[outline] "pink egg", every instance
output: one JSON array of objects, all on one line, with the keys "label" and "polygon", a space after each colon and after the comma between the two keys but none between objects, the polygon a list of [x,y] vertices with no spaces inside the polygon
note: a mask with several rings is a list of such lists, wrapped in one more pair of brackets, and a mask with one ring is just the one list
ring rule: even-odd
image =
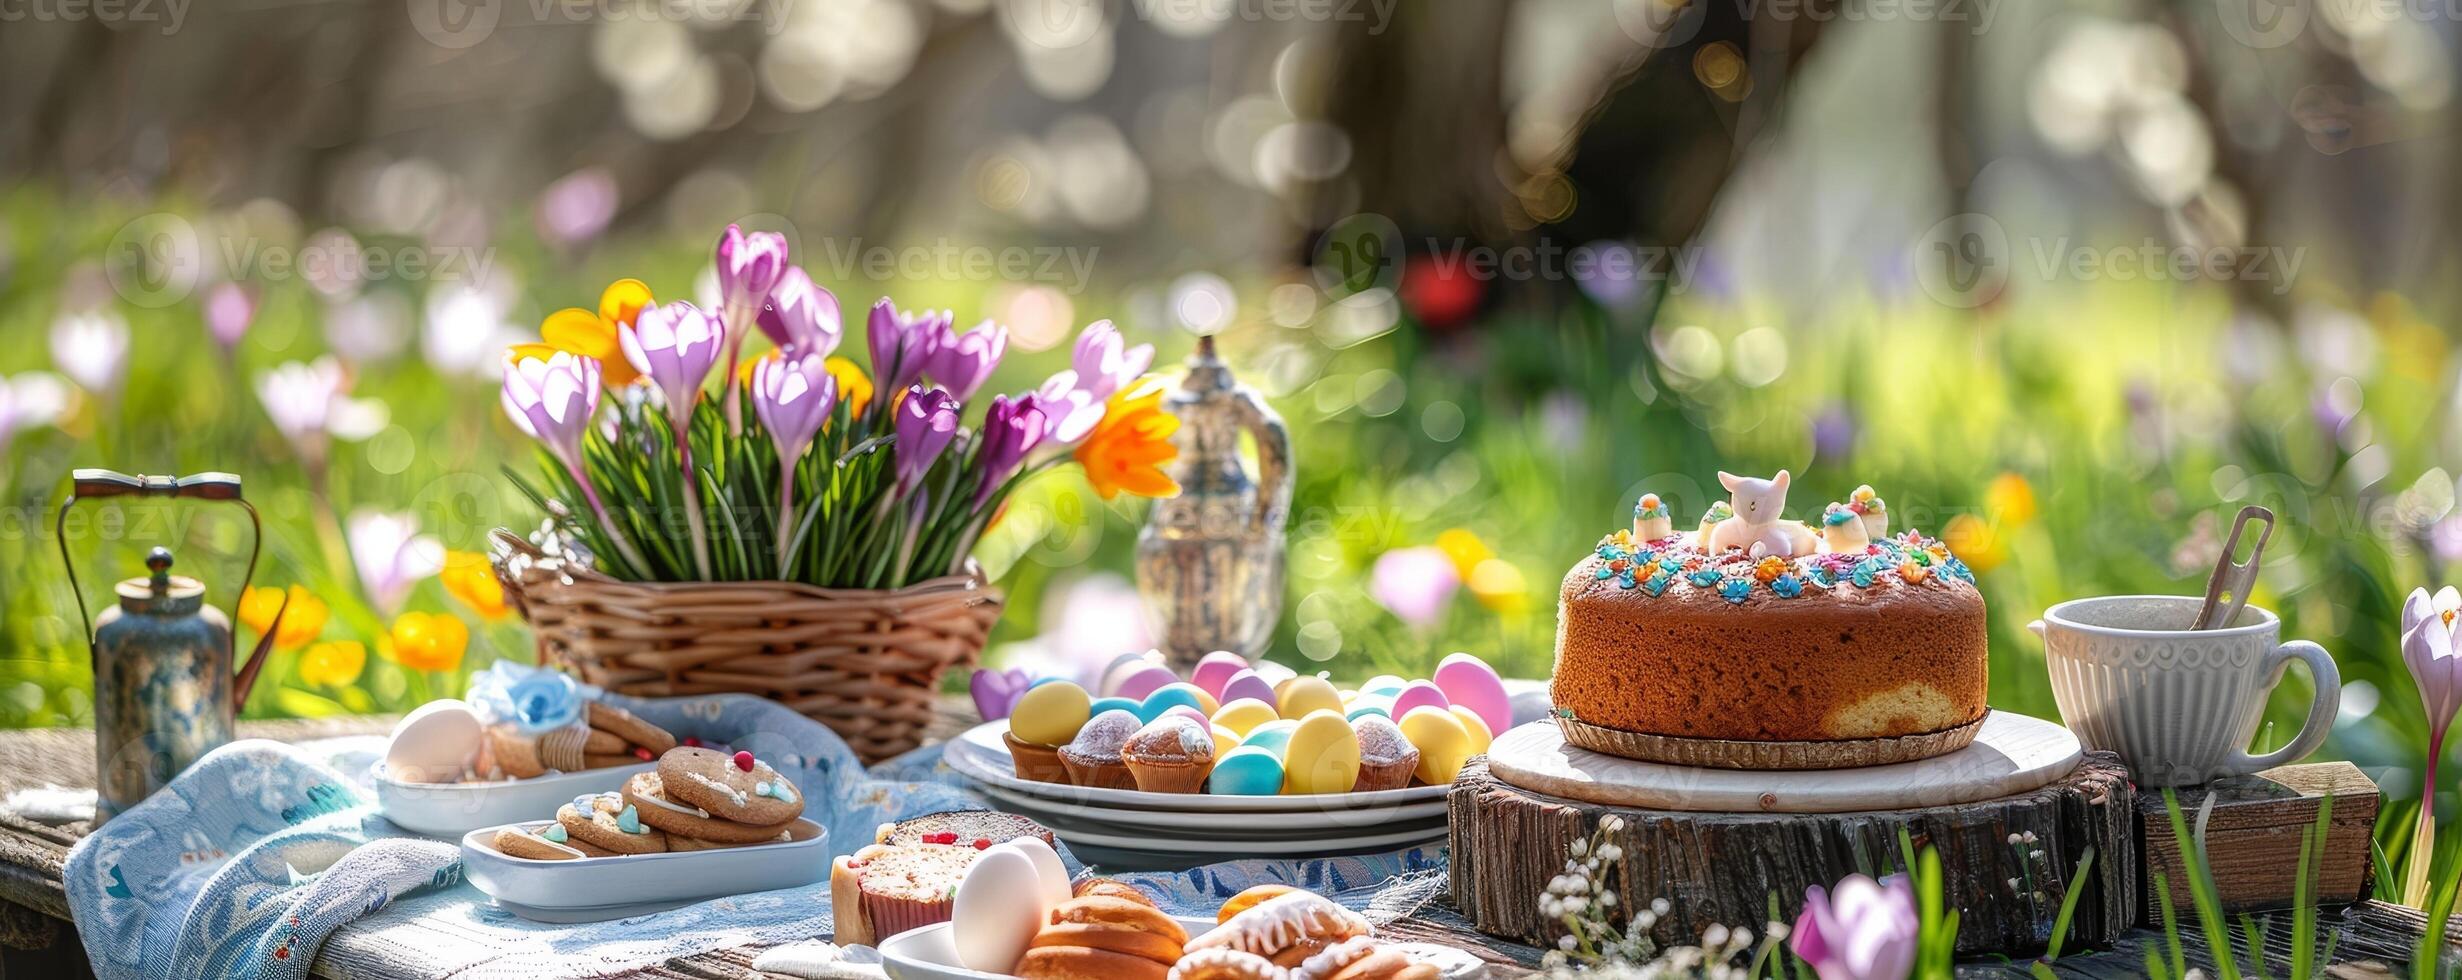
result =
[{"label": "pink egg", "polygon": [[1452,703],[1436,684],[1423,680],[1409,682],[1394,698],[1389,709],[1391,717],[1398,718],[1405,717],[1412,708],[1424,706],[1444,710]]},{"label": "pink egg", "polygon": [[1485,662],[1473,655],[1457,652],[1444,658],[1434,672],[1434,683],[1453,704],[1466,707],[1478,715],[1494,735],[1501,737],[1511,726],[1512,716],[1510,698],[1499,675]]},{"label": "pink egg", "polygon": [[1237,654],[1226,651],[1215,651],[1204,656],[1192,671],[1190,682],[1208,694],[1220,700],[1224,687],[1232,677],[1249,666],[1246,659]]},{"label": "pink egg", "polygon": [[1199,710],[1183,705],[1174,705],[1163,712],[1158,718],[1178,716],[1191,719],[1210,731],[1211,725],[1210,719]]},{"label": "pink egg", "polygon": [[1241,669],[1229,677],[1217,697],[1220,703],[1226,703],[1243,698],[1251,698],[1262,701],[1269,705],[1278,704],[1273,686],[1252,669]]},{"label": "pink egg", "polygon": [[1168,668],[1156,665],[1136,669],[1121,677],[1111,695],[1140,701],[1164,686],[1178,682],[1177,676]]},{"label": "pink egg", "polygon": [[1163,661],[1159,650],[1149,650],[1141,652],[1122,654],[1113,658],[1087,686],[1090,692],[1099,697],[1114,695],[1119,682],[1132,672],[1151,665],[1158,665]]}]

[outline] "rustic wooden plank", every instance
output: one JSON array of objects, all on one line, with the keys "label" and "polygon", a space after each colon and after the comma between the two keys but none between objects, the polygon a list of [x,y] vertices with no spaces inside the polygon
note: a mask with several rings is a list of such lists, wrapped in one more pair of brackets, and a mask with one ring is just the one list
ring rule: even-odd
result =
[{"label": "rustic wooden plank", "polygon": [[[2379,787],[2348,761],[2290,766],[2176,791],[2184,819],[2193,826],[2207,798],[2214,800],[2204,828],[2205,854],[2224,909],[2231,912],[2288,908],[2293,902],[2303,837],[2312,831],[2324,799],[2334,800],[2323,852],[2311,856],[2316,904],[2345,906],[2367,896],[2373,886],[2372,835],[2380,804]],[[2147,870],[2141,916],[2150,918],[2153,910],[2152,869],[2162,869],[2177,907],[2187,908],[2189,897],[2186,869],[2159,790],[2140,791],[2136,805]]]},{"label": "rustic wooden plank", "polygon": [[1688,942],[1712,924],[1762,928],[1772,896],[1791,920],[1808,885],[1828,885],[1851,873],[1886,873],[1900,866],[1899,831],[1942,853],[1948,899],[1962,914],[1959,948],[1967,952],[2020,952],[2043,949],[2065,890],[2087,848],[2096,851],[2068,942],[2081,945],[2109,942],[2135,922],[2137,886],[2131,787],[2116,757],[2096,752],[2067,777],[2035,791],[1978,803],[1869,813],[1805,814],[1676,812],[1599,805],[1527,792],[1497,780],[1480,760],[1467,769],[1450,794],[1452,897],[1483,933],[1547,946],[1563,934],[1561,925],[1538,915],[1535,898],[1562,868],[1570,843],[1587,837],[1609,813],[1622,817],[1625,828],[1609,837],[1625,851],[1612,886],[1627,909],[1664,899],[1671,905],[1653,935],[1663,943]]}]

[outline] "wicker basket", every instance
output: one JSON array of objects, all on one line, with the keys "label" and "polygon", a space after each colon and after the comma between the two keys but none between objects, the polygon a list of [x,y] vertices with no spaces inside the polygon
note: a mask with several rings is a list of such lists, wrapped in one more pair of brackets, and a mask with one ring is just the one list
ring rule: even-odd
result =
[{"label": "wicker basket", "polygon": [[867,765],[920,746],[933,717],[939,681],[945,671],[975,664],[1002,609],[1003,595],[971,574],[937,578],[896,590],[840,590],[779,581],[711,583],[626,583],[544,554],[521,537],[501,529],[495,534],[494,565],[512,603],[533,628],[541,662],[569,669],[587,683],[625,695],[657,697],[749,692],[779,701],[837,731]]}]

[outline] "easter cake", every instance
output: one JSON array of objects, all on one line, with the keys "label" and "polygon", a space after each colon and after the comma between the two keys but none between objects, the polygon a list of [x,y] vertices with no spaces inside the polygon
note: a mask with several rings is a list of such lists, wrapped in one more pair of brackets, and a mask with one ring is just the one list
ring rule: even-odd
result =
[{"label": "easter cake", "polygon": [[1761,768],[1826,768],[1902,761],[1950,752],[1970,742],[1986,711],[1987,639],[1984,602],[1968,568],[1937,541],[1910,530],[1892,537],[1885,503],[1866,486],[1810,523],[1781,518],[1790,475],[1782,470],[1770,481],[1718,474],[1734,498],[1715,506],[1696,531],[1677,532],[1667,504],[1654,494],[1642,495],[1631,528],[1615,530],[1569,571],[1562,585],[1552,699],[1567,740],[1585,748],[1654,761]]}]

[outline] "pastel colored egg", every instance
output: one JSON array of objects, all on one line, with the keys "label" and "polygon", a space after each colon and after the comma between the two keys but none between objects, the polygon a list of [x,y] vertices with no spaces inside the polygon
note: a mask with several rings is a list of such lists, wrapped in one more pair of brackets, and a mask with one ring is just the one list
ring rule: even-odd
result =
[{"label": "pastel colored egg", "polygon": [[1337,718],[1343,714],[1340,698],[1331,683],[1320,677],[1297,677],[1283,687],[1277,702],[1278,709],[1283,718],[1297,720],[1319,710],[1331,711]]},{"label": "pastel colored egg", "polygon": [[1239,745],[1240,736],[1228,729],[1218,725],[1209,726],[1215,747],[1215,757],[1219,758],[1227,754]]},{"label": "pastel colored egg", "polygon": [[980,853],[957,886],[952,903],[951,940],[961,966],[983,972],[1006,972],[1023,954],[1049,914],[1040,870],[1032,857],[1020,850],[993,848]]},{"label": "pastel colored egg", "polygon": [[1281,792],[1285,779],[1283,763],[1273,751],[1259,746],[1241,746],[1219,756],[1210,775],[1209,792],[1219,795],[1275,795]]},{"label": "pastel colored egg", "polygon": [[1429,785],[1449,785],[1472,754],[1472,738],[1462,723],[1447,709],[1423,706],[1406,714],[1399,723],[1403,733],[1421,753],[1416,776]]},{"label": "pastel colored egg", "polygon": [[1433,680],[1452,704],[1465,706],[1476,712],[1492,734],[1501,735],[1512,726],[1511,699],[1500,677],[1487,663],[1472,654],[1457,652],[1444,658],[1433,673]]},{"label": "pastel colored egg", "polygon": [[1114,696],[1142,700],[1160,689],[1179,682],[1177,676],[1167,668],[1157,664],[1137,668],[1119,679],[1118,685],[1109,693]]},{"label": "pastel colored egg", "polygon": [[1441,709],[1448,708],[1451,702],[1435,684],[1425,680],[1409,682],[1393,699],[1389,711],[1390,717],[1404,717],[1415,708],[1425,706]]},{"label": "pastel colored egg", "polygon": [[1161,665],[1163,658],[1157,649],[1142,652],[1123,654],[1113,658],[1095,678],[1093,693],[1099,696],[1118,696],[1119,683],[1130,674],[1149,666]]},{"label": "pastel colored egg", "polygon": [[1211,716],[1211,722],[1244,737],[1260,725],[1279,719],[1278,710],[1271,703],[1251,698],[1228,701]]},{"label": "pastel colored egg", "polygon": [[1226,704],[1243,699],[1257,700],[1270,706],[1278,703],[1276,689],[1252,669],[1242,669],[1231,676],[1217,695],[1219,701]]},{"label": "pastel colored egg", "polygon": [[1266,660],[1258,660],[1251,664],[1251,668],[1271,687],[1278,689],[1281,682],[1296,677],[1296,672],[1283,664]]},{"label": "pastel colored egg", "polygon": [[1187,719],[1193,722],[1210,729],[1211,725],[1209,719],[1195,708],[1190,706],[1174,704],[1168,707],[1152,720],[1158,720],[1162,718],[1175,716]]},{"label": "pastel colored egg", "polygon": [[1029,688],[1041,686],[1053,683],[1066,682],[1068,679],[1058,676],[1047,676],[1033,679],[1029,684]]},{"label": "pastel colored egg", "polygon": [[1201,715],[1207,714],[1201,692],[1191,686],[1176,683],[1151,692],[1143,698],[1136,713],[1145,720],[1151,721],[1172,707],[1183,706],[1198,710]]},{"label": "pastel colored egg", "polygon": [[1090,715],[1098,716],[1108,711],[1117,710],[1128,712],[1133,715],[1137,713],[1141,706],[1138,700],[1114,696],[1095,699],[1090,706]]},{"label": "pastel colored egg", "polygon": [[1479,715],[1464,705],[1455,704],[1448,709],[1463,725],[1471,740],[1470,750],[1472,755],[1486,754],[1493,741],[1493,734]]},{"label": "pastel colored egg", "polygon": [[1380,674],[1371,678],[1360,686],[1359,691],[1364,694],[1382,694],[1391,695],[1399,693],[1407,684],[1406,679],[1390,674]]},{"label": "pastel colored egg", "polygon": [[1176,682],[1156,691],[1182,691],[1194,697],[1200,710],[1209,715],[1219,709],[1220,702],[1217,697],[1194,684],[1185,682]]},{"label": "pastel colored egg", "polygon": [[1092,702],[1085,690],[1073,683],[1063,681],[1030,688],[1017,702],[1010,715],[1010,729],[1020,741],[1039,745],[1061,745],[1071,741],[1092,715]]},{"label": "pastel colored egg", "polygon": [[1242,740],[1241,747],[1258,747],[1273,753],[1278,757],[1284,754],[1292,735],[1298,725],[1297,721],[1286,719],[1277,719],[1260,725],[1246,734]]},{"label": "pastel colored egg", "polygon": [[1379,695],[1364,694],[1351,702],[1345,716],[1352,721],[1368,716],[1392,717],[1393,702],[1391,698]]},{"label": "pastel colored egg", "polygon": [[1346,793],[1354,789],[1362,762],[1356,733],[1340,713],[1326,709],[1309,712],[1297,722],[1284,753],[1285,792],[1299,794]]},{"label": "pastel colored egg", "polygon": [[1225,687],[1231,678],[1241,671],[1250,669],[1245,657],[1226,651],[1215,651],[1202,657],[1191,673],[1190,682],[1213,697],[1221,698]]}]

